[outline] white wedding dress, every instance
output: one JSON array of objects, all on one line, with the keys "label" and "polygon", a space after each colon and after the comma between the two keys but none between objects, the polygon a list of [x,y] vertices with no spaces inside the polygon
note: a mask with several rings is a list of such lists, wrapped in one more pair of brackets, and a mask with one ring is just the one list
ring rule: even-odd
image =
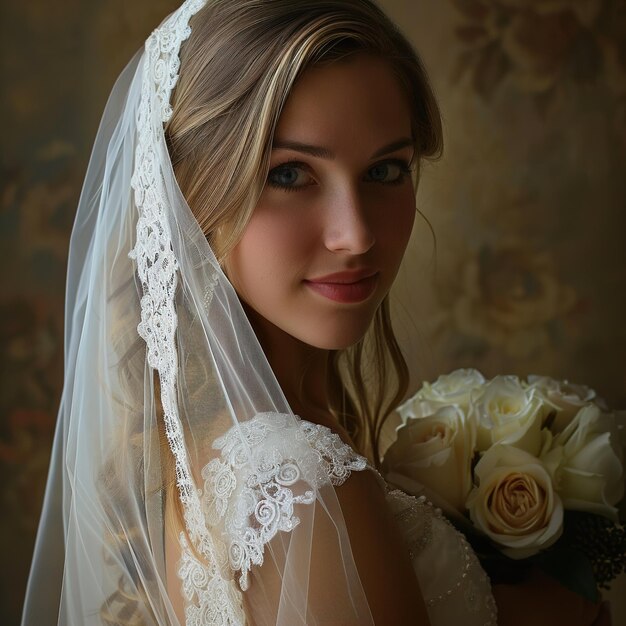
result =
[{"label": "white wedding dress", "polygon": [[[314,487],[327,478],[337,487],[348,480],[352,471],[374,471],[402,535],[420,583],[432,626],[472,626],[497,625],[496,608],[488,578],[465,538],[423,497],[416,498],[388,485],[376,469],[327,427],[299,419],[296,423],[279,413],[263,413],[229,431],[214,442],[213,447],[222,452],[202,469],[204,514],[215,535],[219,535],[240,588],[244,590],[249,586],[249,573],[253,566],[262,564],[265,545],[280,531],[290,531],[298,524],[297,505],[314,503]],[[234,602],[238,592],[234,578],[230,579],[231,589],[215,591],[203,565],[197,560],[181,535],[182,558],[178,571],[186,601],[186,626],[204,626],[208,623],[245,623],[242,608]],[[249,459],[251,450],[254,467],[240,459]]]}]

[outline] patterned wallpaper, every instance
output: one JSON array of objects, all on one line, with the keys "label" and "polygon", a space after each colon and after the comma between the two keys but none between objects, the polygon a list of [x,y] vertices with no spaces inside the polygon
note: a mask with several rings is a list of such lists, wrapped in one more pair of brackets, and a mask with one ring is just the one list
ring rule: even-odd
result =
[{"label": "patterned wallpaper", "polygon": [[[626,4],[621,0],[388,0],[384,4],[421,52],[441,104],[446,141],[442,160],[424,170],[417,205],[434,229],[436,247],[426,221],[417,222],[409,254],[412,260],[402,275],[399,294],[419,316],[417,338],[405,340],[416,375],[414,386],[458,367],[478,367],[488,378],[500,373],[548,375],[591,386],[613,407],[626,409],[626,329],[624,323],[626,287]],[[626,576],[620,576],[607,596],[612,604],[614,623],[626,623]]]},{"label": "patterned wallpaper", "polygon": [[421,342],[413,348],[412,358],[419,363],[425,379],[459,366],[476,366],[490,376],[500,373],[541,373],[591,385],[614,406],[626,406],[626,331],[622,322],[626,282],[626,182],[623,172],[626,154],[626,8],[622,1],[447,0],[448,1],[389,2],[390,11],[421,51],[441,104],[445,129],[444,158],[424,171],[417,205],[435,229],[436,248],[425,220],[416,225],[411,253],[413,260],[401,286],[421,315]]},{"label": "patterned wallpaper", "polygon": [[[546,374],[592,385],[611,405],[626,407],[626,331],[623,323],[626,286],[626,176],[626,10],[619,0],[388,0],[381,2],[415,42],[432,77],[444,116],[446,145],[443,160],[424,169],[418,201],[425,219],[418,222],[397,291],[419,314],[419,328],[404,328],[402,310],[396,315],[404,344],[417,374],[414,384],[460,366],[476,366],[489,376],[499,373]],[[0,255],[4,270],[0,308],[2,351],[0,387],[0,549],[0,624],[17,624],[43,491],[63,373],[63,302],[67,244],[88,156],[106,98],[115,78],[158,21],[179,3],[175,0],[106,0],[16,3],[5,0],[0,4],[0,29],[3,133],[0,167]],[[426,221],[434,228],[436,246]]]}]

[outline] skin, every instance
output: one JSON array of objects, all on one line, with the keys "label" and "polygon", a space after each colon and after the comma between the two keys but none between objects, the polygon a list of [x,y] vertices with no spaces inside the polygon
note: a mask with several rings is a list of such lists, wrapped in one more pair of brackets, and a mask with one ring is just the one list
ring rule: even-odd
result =
[{"label": "skin", "polygon": [[[330,414],[325,390],[327,351],[343,349],[357,342],[368,329],[378,306],[391,287],[406,248],[415,216],[415,192],[409,170],[414,159],[410,112],[406,98],[387,64],[383,60],[360,54],[348,60],[308,70],[295,86],[280,117],[273,147],[267,184],[245,232],[225,263],[225,269],[238,294],[293,411],[304,418],[328,426],[353,446],[347,434]],[[353,552],[376,624],[428,624],[428,619],[415,575],[379,492],[368,472],[357,472],[336,491],[349,528]],[[514,626],[529,624],[606,625],[607,612],[582,600],[551,579],[537,572],[525,584],[493,586],[501,625]],[[303,280],[361,266],[378,270],[379,279],[374,293],[365,301],[354,305],[331,301],[310,290]],[[319,605],[332,605],[332,579],[328,578],[335,554],[316,553],[322,585],[312,585],[311,598]],[[266,589],[281,582],[273,579],[270,559],[254,574],[262,578]]]},{"label": "skin", "polygon": [[[380,59],[359,55],[345,61],[308,70],[292,90],[278,124],[266,187],[240,242],[226,261],[225,269],[238,294],[293,411],[305,418],[330,427],[353,446],[347,434],[330,414],[325,390],[327,351],[346,348],[360,339],[368,328],[378,306],[392,285],[409,238],[415,215],[414,189],[408,169],[414,156],[408,103],[389,67]],[[353,554],[376,625],[430,624],[415,573],[386,506],[384,496],[370,472],[357,472],[336,491],[347,524]],[[593,624],[605,626],[611,622],[605,607],[589,604],[537,571],[525,583],[493,586],[501,626]],[[338,616],[332,574],[337,555],[324,547],[327,521],[320,510],[316,517],[309,600],[315,605],[333,607],[321,620],[328,626],[357,626]],[[364,303],[348,304],[331,301],[310,290],[302,280],[365,265],[380,272],[375,291]],[[253,584],[243,600],[253,606],[258,590],[280,593],[281,583],[270,558],[252,572]],[[180,589],[173,564],[180,558],[174,534],[166,540],[169,590]],[[183,598],[171,592],[172,604],[180,623],[184,623]],[[314,154],[293,144],[317,146]]]},{"label": "skin", "polygon": [[[350,444],[349,436],[331,415],[325,387],[328,350],[344,349],[362,338],[394,280],[407,245],[415,217],[415,194],[410,170],[414,152],[409,104],[389,66],[382,60],[361,53],[346,60],[307,70],[291,91],[276,129],[267,184],[242,237],[225,262],[225,270],[238,294],[293,411],[305,419],[328,426]],[[356,472],[336,492],[347,526],[354,558],[375,624],[429,624],[427,613],[412,564],[385,503],[383,491],[371,472]],[[336,546],[326,539],[334,533],[321,507],[315,517],[309,599],[313,606],[334,608],[321,618],[324,624],[352,626],[352,620],[341,618],[341,607],[335,595],[343,575],[335,583]],[[362,303],[334,302],[309,288],[304,280],[364,266],[377,272],[376,288]],[[254,606],[254,595],[261,589],[279,591],[281,586],[270,557],[251,574],[263,584],[253,584],[244,596]]]},{"label": "skin", "polygon": [[[378,58],[358,54],[347,60],[307,70],[291,91],[275,132],[268,179],[261,197],[239,243],[225,261],[224,268],[239,295],[253,327],[292,409],[305,419],[328,426],[350,444],[349,437],[331,415],[325,387],[328,350],[344,349],[358,341],[370,326],[376,310],[391,287],[409,239],[415,215],[414,190],[410,170],[414,153],[410,112],[406,98],[387,64]],[[384,493],[372,472],[356,472],[335,491],[349,532],[352,552],[375,624],[430,624],[413,566],[384,499]],[[336,533],[322,506],[316,505],[308,600],[323,611],[318,622],[327,626],[356,626],[342,600],[343,573],[337,570],[336,544],[327,539]],[[303,280],[364,266],[377,272],[376,288],[365,301],[350,304],[327,299],[309,288]],[[244,603],[250,607],[260,600],[254,595],[268,593],[270,605],[277,606],[282,583],[268,551],[263,565],[251,571],[252,585],[244,595]],[[174,568],[179,550],[173,535],[167,539],[168,588],[179,589]],[[183,600],[176,592],[170,596],[179,621],[184,624]],[[255,624],[254,611],[247,611],[250,624]]]},{"label": "skin", "polygon": [[[272,151],[268,181],[243,236],[226,261],[225,270],[238,293],[260,341],[295,413],[326,419],[328,403],[325,390],[327,351],[347,348],[364,336],[381,301],[390,289],[404,254],[415,216],[415,194],[409,170],[414,153],[409,105],[398,83],[385,62],[362,54],[344,61],[307,70],[294,87],[279,120]],[[379,271],[377,289],[365,302],[348,304],[331,301],[310,289],[303,280],[363,266]],[[319,150],[313,153],[294,144],[314,146]],[[304,378],[304,390],[300,393],[300,379]]]}]

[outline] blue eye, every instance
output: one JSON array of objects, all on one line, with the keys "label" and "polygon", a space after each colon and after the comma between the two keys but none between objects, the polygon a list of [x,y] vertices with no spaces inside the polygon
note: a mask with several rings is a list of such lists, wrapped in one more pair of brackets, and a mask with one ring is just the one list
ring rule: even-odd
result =
[{"label": "blue eye", "polygon": [[368,170],[368,179],[371,181],[386,184],[397,184],[402,183],[406,175],[410,174],[411,170],[409,166],[406,162],[399,160],[390,160],[388,161],[379,163],[375,165]]},{"label": "blue eye", "polygon": [[288,190],[295,190],[306,186],[310,184],[309,177],[305,171],[302,163],[286,163],[273,168],[268,175],[267,181],[270,186],[276,187]]}]

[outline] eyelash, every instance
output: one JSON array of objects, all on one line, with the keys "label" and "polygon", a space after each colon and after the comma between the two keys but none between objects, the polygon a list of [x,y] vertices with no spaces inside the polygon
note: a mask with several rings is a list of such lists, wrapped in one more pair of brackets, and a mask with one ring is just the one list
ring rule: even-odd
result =
[{"label": "eyelash", "polygon": [[[308,169],[307,163],[295,160],[290,160],[273,167],[268,174],[267,185],[272,187],[291,192],[298,191],[309,185],[301,186],[284,185],[270,180],[271,174],[279,171],[283,168],[291,166],[303,169]],[[398,185],[404,182],[405,178],[411,174],[414,170],[407,161],[400,159],[389,159],[373,164],[369,169],[382,165],[390,164],[398,166],[401,171],[401,175],[397,180],[384,182],[382,181],[370,181],[385,185]]]},{"label": "eyelash", "polygon": [[268,186],[290,192],[298,191],[304,188],[290,185],[281,184],[271,180],[272,174],[277,172],[284,168],[289,167],[299,168],[304,170],[308,169],[307,164],[296,160],[288,160],[278,165],[270,170],[267,181]]},{"label": "eyelash", "polygon": [[385,182],[377,181],[381,184],[388,185],[398,185],[404,182],[405,178],[411,174],[415,170],[411,167],[410,163],[402,159],[387,159],[387,160],[374,164],[371,169],[379,165],[384,165],[389,164],[398,166],[400,170],[401,175],[396,180],[392,181]]}]

